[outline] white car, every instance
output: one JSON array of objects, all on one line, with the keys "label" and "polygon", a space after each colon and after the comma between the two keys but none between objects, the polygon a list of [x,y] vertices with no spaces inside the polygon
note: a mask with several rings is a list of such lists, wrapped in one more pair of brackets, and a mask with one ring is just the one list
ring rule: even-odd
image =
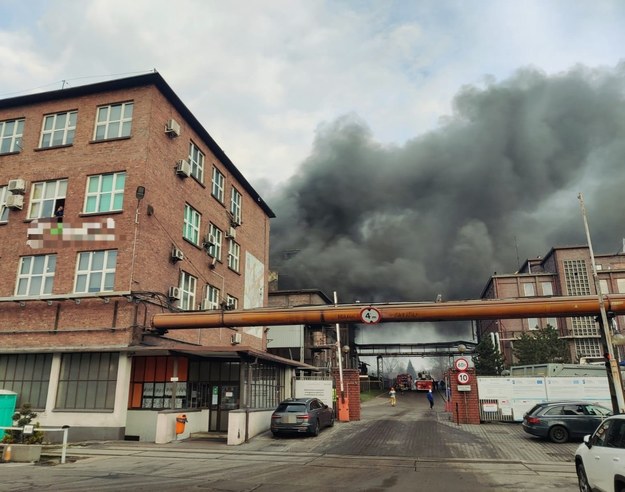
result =
[{"label": "white car", "polygon": [[575,456],[575,462],[580,492],[600,491],[605,492],[625,492],[625,413],[609,417],[603,421],[591,436],[584,436],[584,442],[577,448]]}]

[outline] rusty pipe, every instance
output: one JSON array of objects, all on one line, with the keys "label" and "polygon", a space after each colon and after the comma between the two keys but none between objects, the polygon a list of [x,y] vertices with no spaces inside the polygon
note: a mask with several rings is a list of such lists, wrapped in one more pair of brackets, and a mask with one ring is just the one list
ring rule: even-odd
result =
[{"label": "rusty pipe", "polygon": [[[282,308],[264,308],[228,311],[224,310],[199,312],[164,313],[153,315],[151,322],[153,328],[170,330],[175,329],[210,328],[252,326],[271,326],[305,324],[362,323],[364,312],[378,317],[377,322],[421,322],[544,317],[595,316],[600,313],[599,300],[596,295],[585,296],[513,298],[509,299],[452,301],[432,303],[426,302],[355,304],[347,304]],[[625,295],[606,295],[603,300],[606,310],[615,314],[625,314]]]}]

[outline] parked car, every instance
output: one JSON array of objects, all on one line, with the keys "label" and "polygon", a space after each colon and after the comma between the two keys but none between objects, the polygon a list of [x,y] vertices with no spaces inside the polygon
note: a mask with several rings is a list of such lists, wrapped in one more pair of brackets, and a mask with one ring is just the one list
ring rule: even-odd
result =
[{"label": "parked car", "polygon": [[536,405],[525,414],[522,425],[525,432],[540,437],[547,438],[556,443],[563,443],[573,438],[582,439],[585,435],[592,434],[606,417],[613,415],[610,410],[602,406],[584,401],[561,401],[540,403]]},{"label": "parked car", "polygon": [[271,432],[276,436],[285,433],[306,433],[317,436],[322,428],[328,426],[333,426],[335,418],[333,409],[316,398],[297,398],[293,399],[288,399],[280,403],[272,415],[271,420]]},{"label": "parked car", "polygon": [[575,455],[575,462],[580,492],[603,491],[625,492],[625,415],[619,414],[605,419],[596,430],[592,436],[588,435],[584,437],[584,441],[577,449]]}]

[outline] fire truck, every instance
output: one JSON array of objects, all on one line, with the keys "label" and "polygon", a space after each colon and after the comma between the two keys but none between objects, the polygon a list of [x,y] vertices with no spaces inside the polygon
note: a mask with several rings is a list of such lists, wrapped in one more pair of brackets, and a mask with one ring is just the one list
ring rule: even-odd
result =
[{"label": "fire truck", "polygon": [[413,389],[413,377],[409,374],[398,374],[396,378],[396,388],[400,391],[409,391]]},{"label": "fire truck", "polygon": [[426,391],[433,390],[433,379],[431,375],[428,371],[417,372],[416,387],[416,391]]}]

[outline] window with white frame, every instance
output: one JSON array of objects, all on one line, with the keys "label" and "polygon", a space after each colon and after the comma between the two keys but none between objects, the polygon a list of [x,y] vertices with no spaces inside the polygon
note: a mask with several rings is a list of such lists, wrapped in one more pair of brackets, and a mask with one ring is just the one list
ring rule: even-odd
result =
[{"label": "window with white frame", "polygon": [[103,213],[115,211],[121,211],[123,208],[123,203],[126,172],[120,172],[118,173],[113,173],[89,176],[87,180],[87,186],[84,207],[84,213]]},{"label": "window with white frame", "polygon": [[217,287],[207,284],[206,289],[206,296],[205,300],[207,305],[206,308],[212,310],[219,309],[219,305],[220,291]]},{"label": "window with white frame", "polygon": [[4,223],[8,222],[9,210],[6,206],[6,200],[8,195],[7,186],[0,186],[0,223]]},{"label": "window with white frame", "polygon": [[557,318],[553,317],[551,317],[546,319],[547,324],[551,326],[556,329],[558,328]]},{"label": "window with white frame", "polygon": [[523,283],[523,286],[524,296],[535,296],[535,285],[532,283]]},{"label": "window with white frame", "polygon": [[228,267],[233,270],[237,272],[239,271],[240,245],[236,243],[233,239],[230,239],[229,242],[228,263]]},{"label": "window with white frame", "polygon": [[228,294],[226,298],[226,305],[228,309],[238,309],[238,299],[232,295]]},{"label": "window with white frame", "polygon": [[70,111],[44,116],[40,142],[40,148],[47,148],[57,146],[73,144],[75,133],[77,118],[77,111]]},{"label": "window with white frame", "polygon": [[609,284],[608,280],[606,279],[600,279],[599,281],[601,293],[603,294],[607,294],[610,293]]},{"label": "window with white frame", "polygon": [[553,286],[551,282],[541,282],[542,295],[545,296],[552,296],[553,294]]},{"label": "window with white frame", "polygon": [[22,141],[24,124],[25,120],[23,119],[17,119],[0,122],[0,154],[15,152],[18,152],[22,150]]},{"label": "window with white frame", "polygon": [[184,310],[194,310],[195,306],[196,292],[197,278],[191,275],[186,272],[182,271],[180,278],[180,296],[179,307]]},{"label": "window with white frame", "polygon": [[218,227],[211,223],[209,226],[208,238],[208,254],[212,257],[216,258],[217,260],[221,261],[222,257],[222,245],[223,233]]},{"label": "window with white frame", "polygon": [[617,283],[617,288],[619,293],[625,293],[625,278],[618,278],[620,279],[616,279]]},{"label": "window with white frame", "polygon": [[35,296],[52,294],[53,283],[55,274],[56,258],[54,253],[49,255],[25,256],[20,259],[15,295],[18,296]]},{"label": "window with white frame", "polygon": [[222,204],[224,202],[224,198],[225,176],[215,167],[213,167],[212,178],[212,185],[211,192],[212,196],[219,200]]},{"label": "window with white frame", "polygon": [[116,265],[117,250],[100,251],[82,252],[78,254],[74,292],[77,293],[88,293],[114,290]]},{"label": "window with white frame", "polygon": [[130,136],[131,132],[133,109],[133,103],[129,102],[99,107],[97,111],[97,116],[94,139],[96,141],[125,137]]},{"label": "window with white frame", "polygon": [[28,216],[29,219],[48,217],[53,217],[58,207],[64,205],[66,195],[68,179],[62,179],[60,180],[34,183],[31,189],[30,208]]},{"label": "window with white frame", "polygon": [[203,152],[192,142],[190,142],[189,149],[189,160],[191,167],[191,176],[197,180],[198,182],[203,183],[204,177],[204,164],[205,156]]},{"label": "window with white frame", "polygon": [[232,216],[234,224],[242,224],[242,196],[240,192],[236,188],[232,187],[230,208],[230,212]]},{"label": "window with white frame", "polygon": [[200,228],[201,216],[199,212],[189,205],[185,204],[184,216],[183,233],[183,238],[187,240],[196,245],[199,245]]},{"label": "window with white frame", "polygon": [[528,318],[528,329],[531,330],[536,330],[540,328],[539,324],[539,320],[536,318]]}]

